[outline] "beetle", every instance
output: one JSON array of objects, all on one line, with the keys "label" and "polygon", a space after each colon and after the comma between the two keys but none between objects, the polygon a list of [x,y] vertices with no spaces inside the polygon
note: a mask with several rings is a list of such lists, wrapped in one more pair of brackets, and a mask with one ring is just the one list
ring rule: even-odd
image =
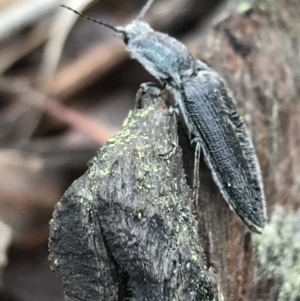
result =
[{"label": "beetle", "polygon": [[[174,95],[175,103],[170,109],[171,114],[179,115],[183,120],[191,141],[195,146],[194,183],[194,187],[198,192],[199,180],[199,159],[202,151],[206,163],[210,168],[214,180],[231,209],[237,214],[250,230],[260,233],[264,227],[266,220],[266,206],[260,169],[253,145],[246,132],[245,126],[234,105],[232,94],[219,74],[191,54],[183,43],[168,35],[154,30],[145,22],[141,20],[154,1],[149,0],[143,8],[138,17],[125,27],[118,26],[116,27],[102,21],[96,20],[82,14],[68,7],[61,5],[84,18],[110,28],[123,40],[132,58],[136,59],[143,67],[159,81],[162,87],[167,89]],[[196,193],[196,201],[198,198],[198,193]]]}]

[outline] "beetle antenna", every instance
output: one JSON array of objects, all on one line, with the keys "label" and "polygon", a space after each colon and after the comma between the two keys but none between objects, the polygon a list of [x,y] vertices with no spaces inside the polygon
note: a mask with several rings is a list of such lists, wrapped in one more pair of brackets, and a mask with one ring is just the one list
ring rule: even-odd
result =
[{"label": "beetle antenna", "polygon": [[83,18],[93,22],[104,26],[109,28],[114,31],[118,33],[120,33],[124,35],[124,31],[120,30],[122,29],[117,29],[117,28],[105,22],[92,18],[77,11],[69,7],[64,5],[60,5],[60,6],[69,10],[73,12]]},{"label": "beetle antenna", "polygon": [[145,15],[151,6],[153,4],[154,0],[148,0],[142,9],[137,18],[137,20],[141,20]]}]

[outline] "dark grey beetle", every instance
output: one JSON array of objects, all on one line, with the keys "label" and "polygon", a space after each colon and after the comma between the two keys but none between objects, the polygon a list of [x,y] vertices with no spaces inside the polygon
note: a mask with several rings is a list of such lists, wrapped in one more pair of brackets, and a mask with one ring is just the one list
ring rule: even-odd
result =
[{"label": "dark grey beetle", "polygon": [[184,122],[191,140],[195,145],[195,160],[194,185],[197,186],[200,153],[203,152],[205,161],[211,170],[214,180],[220,189],[223,196],[231,208],[252,231],[260,233],[264,227],[266,220],[266,211],[263,188],[259,164],[251,141],[246,133],[244,124],[235,107],[231,95],[222,78],[205,64],[191,55],[182,43],[166,34],[155,31],[146,23],[140,20],[154,1],[150,0],[143,8],[138,18],[125,27],[115,27],[104,22],[92,19],[66,7],[82,17],[110,28],[120,35],[132,57],[138,61],[167,89],[174,95],[175,105],[170,109],[171,113],[180,115]]}]

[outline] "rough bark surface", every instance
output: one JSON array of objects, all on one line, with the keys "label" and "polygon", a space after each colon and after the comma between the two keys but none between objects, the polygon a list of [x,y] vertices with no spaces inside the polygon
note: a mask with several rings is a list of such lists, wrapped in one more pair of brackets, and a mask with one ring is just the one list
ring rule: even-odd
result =
[{"label": "rough bark surface", "polygon": [[172,138],[173,134],[177,135],[176,128],[172,126],[167,110],[160,110],[152,105],[147,108],[134,111],[127,119],[121,132],[107,143],[89,163],[89,170],[70,187],[56,208],[51,226],[50,243],[52,266],[63,280],[66,300],[136,300],[140,301],[145,300],[210,300],[217,299],[218,289],[213,270],[207,266],[195,218],[190,207],[192,200],[191,190],[186,182],[182,162],[182,150]]}]

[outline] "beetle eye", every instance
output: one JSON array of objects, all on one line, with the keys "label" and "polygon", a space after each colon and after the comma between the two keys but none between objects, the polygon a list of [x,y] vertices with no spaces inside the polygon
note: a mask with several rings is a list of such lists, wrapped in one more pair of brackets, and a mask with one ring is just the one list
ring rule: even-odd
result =
[{"label": "beetle eye", "polygon": [[126,45],[129,43],[129,37],[127,33],[126,32],[122,32],[122,36],[123,40]]}]

